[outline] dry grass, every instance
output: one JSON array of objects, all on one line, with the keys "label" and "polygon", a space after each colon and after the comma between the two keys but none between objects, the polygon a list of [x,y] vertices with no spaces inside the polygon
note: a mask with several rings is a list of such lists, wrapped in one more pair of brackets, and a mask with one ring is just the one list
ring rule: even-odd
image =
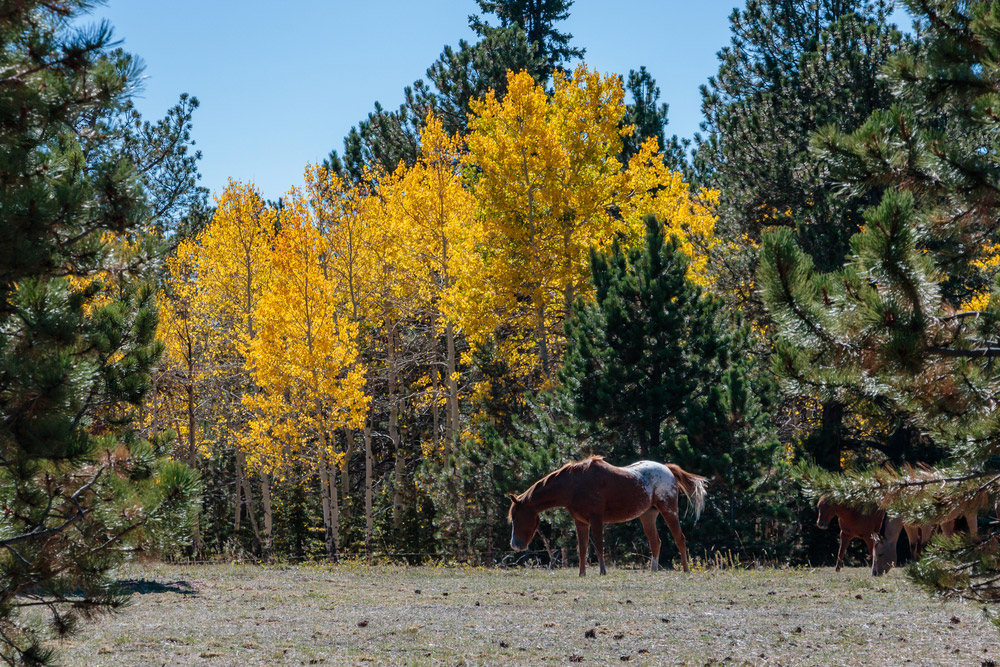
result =
[{"label": "dry grass", "polygon": [[881,665],[891,664],[980,665],[991,659],[1000,663],[1000,636],[973,606],[931,601],[896,571],[875,580],[863,569],[739,570],[653,573],[612,568],[605,578],[592,573],[580,580],[574,570],[499,570],[420,567],[373,567],[345,563],[336,567],[164,566],[123,573],[135,592],[132,607],[121,614],[100,619],[60,646],[63,661],[71,665],[249,664],[501,664],[576,663],[688,664]]}]

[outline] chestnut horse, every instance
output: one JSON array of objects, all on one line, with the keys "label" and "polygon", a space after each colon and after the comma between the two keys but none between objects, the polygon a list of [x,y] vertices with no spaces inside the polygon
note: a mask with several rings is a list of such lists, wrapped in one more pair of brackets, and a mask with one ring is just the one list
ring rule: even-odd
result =
[{"label": "chestnut horse", "polygon": [[554,507],[566,507],[575,522],[580,556],[580,577],[585,575],[589,536],[593,534],[601,575],[606,574],[603,535],[603,524],[618,523],[640,518],[651,549],[650,570],[657,571],[661,541],[656,530],[657,512],[663,517],[680,551],[683,570],[688,571],[686,543],[678,518],[678,488],[684,492],[693,504],[696,521],[704,506],[706,478],[686,472],[677,465],[643,461],[624,467],[609,465],[601,456],[594,456],[582,461],[568,464],[544,477],[520,495],[510,494],[512,500],[508,515],[512,528],[511,548],[518,551],[526,549],[538,526],[540,512]]},{"label": "chestnut horse", "polygon": [[821,529],[826,529],[835,516],[840,524],[840,546],[835,569],[839,572],[850,541],[855,538],[861,539],[865,543],[868,553],[872,555],[875,545],[875,536],[881,534],[885,512],[881,509],[868,512],[863,512],[831,501],[825,496],[820,496],[817,505],[818,511],[817,526]]}]

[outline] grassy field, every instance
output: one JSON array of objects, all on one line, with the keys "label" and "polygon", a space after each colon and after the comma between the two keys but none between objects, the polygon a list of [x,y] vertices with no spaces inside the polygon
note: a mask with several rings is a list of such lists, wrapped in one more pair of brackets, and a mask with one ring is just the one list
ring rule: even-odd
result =
[{"label": "grassy field", "polygon": [[161,566],[124,572],[121,577],[135,594],[130,609],[89,623],[80,635],[59,644],[62,662],[72,665],[253,664],[439,664],[460,665],[564,663],[835,665],[976,665],[1000,663],[1000,636],[973,606],[929,600],[897,571],[875,580],[863,569],[776,569],[654,573],[611,568],[608,575],[578,578],[575,570],[508,570],[414,567],[373,567],[345,563],[335,567]]}]

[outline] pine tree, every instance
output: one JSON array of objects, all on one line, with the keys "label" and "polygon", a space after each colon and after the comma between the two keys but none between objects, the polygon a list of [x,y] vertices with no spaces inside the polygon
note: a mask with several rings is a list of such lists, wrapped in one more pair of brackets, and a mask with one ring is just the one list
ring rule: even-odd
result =
[{"label": "pine tree", "polygon": [[125,129],[135,118],[129,101],[142,71],[138,59],[112,47],[113,39],[109,24],[77,28],[88,1],[5,3],[0,16],[0,202],[0,488],[0,658],[10,662],[43,663],[53,658],[33,620],[20,612],[25,606],[44,607],[56,633],[71,632],[80,618],[120,607],[124,600],[108,573],[129,554],[175,548],[189,537],[198,491],[198,479],[185,465],[166,459],[164,441],[142,442],[130,428],[130,419],[150,386],[149,371],[162,350],[155,338],[157,311],[149,267],[156,265],[162,240],[148,234],[149,229],[189,218],[187,206],[200,201],[191,179],[179,178],[180,196],[172,198],[157,188],[153,154],[194,167],[171,148],[186,144],[186,123],[158,125],[179,144],[147,126],[151,134],[130,135]]},{"label": "pine tree", "polygon": [[[495,31],[515,26],[521,29],[525,34],[528,42],[537,50],[546,70],[542,74],[547,77],[554,69],[568,65],[573,59],[582,59],[585,54],[585,49],[570,46],[573,35],[564,33],[556,29],[555,24],[568,18],[574,0],[476,0],[483,14],[494,14],[499,22],[499,28],[490,26],[486,17],[473,15],[469,17],[470,27],[482,37],[487,37]],[[529,72],[537,79],[538,72]]]},{"label": "pine tree", "polygon": [[[793,391],[811,384],[840,386],[854,395],[907,412],[912,425],[947,446],[950,459],[933,471],[908,475],[889,468],[834,476],[808,467],[804,476],[808,490],[852,503],[877,503],[915,522],[935,521],[986,501],[991,508],[1000,495],[996,395],[998,387],[995,358],[1000,357],[1000,303],[996,296],[997,191],[1000,186],[996,113],[1000,80],[992,56],[1000,47],[1000,3],[993,1],[958,3],[943,0],[915,0],[908,5],[918,18],[919,44],[891,58],[885,74],[897,96],[897,105],[872,114],[862,127],[849,134],[828,127],[816,136],[815,144],[846,191],[862,194],[884,188],[879,205],[866,211],[864,228],[850,239],[851,253],[842,269],[822,274],[785,229],[764,236],[760,279],[780,332],[776,356]],[[916,580],[939,594],[978,600],[990,610],[1000,597],[996,582],[999,565],[995,527],[984,536],[937,542],[910,572]]]},{"label": "pine tree", "polygon": [[618,460],[638,455],[666,460],[661,438],[666,422],[676,422],[707,376],[718,374],[727,361],[728,351],[714,328],[721,304],[687,279],[688,262],[675,239],[665,240],[661,224],[651,215],[646,222],[646,245],[626,251],[616,241],[607,255],[591,250],[591,270],[595,291],[595,300],[577,300],[566,323],[567,347],[561,378],[572,393],[579,417],[599,424],[605,432],[620,435],[609,453]]},{"label": "pine tree", "polygon": [[623,150],[620,160],[624,165],[635,155],[639,153],[643,144],[650,139],[655,139],[670,169],[684,173],[686,182],[696,185],[695,173],[688,163],[687,153],[690,141],[686,139],[682,140],[675,135],[667,139],[665,134],[669,105],[659,103],[660,90],[651,74],[646,69],[644,65],[638,71],[631,69],[625,83],[625,89],[631,98],[630,102],[626,104],[625,124],[634,126],[633,133],[623,136]]},{"label": "pine tree", "polygon": [[591,252],[591,267],[596,294],[594,300],[578,300],[566,324],[568,344],[561,380],[572,399],[576,415],[596,427],[598,451],[621,463],[640,458],[675,462],[717,480],[708,515],[723,528],[715,545],[736,546],[736,535],[754,531],[751,527],[772,512],[762,510],[775,484],[764,480],[775,471],[777,444],[758,396],[768,394],[765,381],[755,377],[752,359],[746,354],[748,330],[733,331],[723,320],[722,300],[705,292],[688,278],[689,263],[676,238],[666,239],[662,224],[652,216],[647,217],[645,245],[625,250],[616,242],[608,253]]},{"label": "pine tree", "polygon": [[[862,222],[861,212],[877,199],[878,192],[833,193],[823,166],[809,154],[810,136],[827,123],[854,130],[875,110],[889,107],[891,100],[887,84],[879,78],[880,67],[902,42],[902,36],[889,21],[889,7],[885,2],[866,0],[748,0],[745,9],[732,12],[732,43],[719,52],[720,70],[702,89],[705,139],[696,138],[695,164],[701,181],[720,189],[719,235],[733,240],[731,246],[717,255],[718,288],[739,308],[766,327],[754,277],[762,230],[777,226],[791,228],[797,241],[824,271],[839,265],[848,250],[848,240]],[[830,469],[840,468],[842,450],[852,449],[846,423],[857,406],[831,388],[815,386],[811,393],[799,395],[815,408],[815,428],[804,444],[810,455]]]}]

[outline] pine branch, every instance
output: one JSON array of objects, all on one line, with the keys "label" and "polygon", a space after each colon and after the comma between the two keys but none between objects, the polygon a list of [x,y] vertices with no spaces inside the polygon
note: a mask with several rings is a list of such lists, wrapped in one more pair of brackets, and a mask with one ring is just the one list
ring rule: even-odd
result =
[{"label": "pine branch", "polygon": [[0,540],[0,547],[10,548],[10,545],[27,540],[50,536],[59,533],[84,518],[91,511],[82,507],[79,502],[80,496],[94,485],[108,466],[101,466],[90,481],[79,489],[68,499],[76,508],[76,513],[59,525],[51,528],[43,529],[45,519],[50,517],[47,511],[42,521],[32,531],[13,537]]}]

